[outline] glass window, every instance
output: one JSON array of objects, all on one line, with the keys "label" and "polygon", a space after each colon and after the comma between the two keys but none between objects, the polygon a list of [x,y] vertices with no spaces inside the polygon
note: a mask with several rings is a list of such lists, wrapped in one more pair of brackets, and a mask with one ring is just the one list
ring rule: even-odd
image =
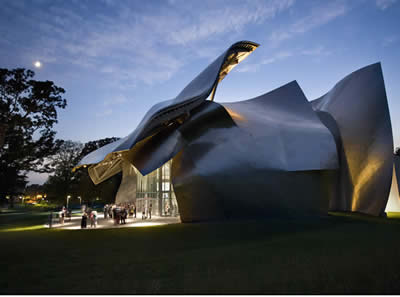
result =
[{"label": "glass window", "polygon": [[153,214],[159,213],[159,205],[161,210],[161,215],[179,215],[176,200],[170,180],[172,161],[170,160],[161,167],[145,176],[141,175],[135,168],[137,175],[137,199],[136,203],[139,212],[141,208],[147,208],[148,203],[152,203]]},{"label": "glass window", "polygon": [[168,182],[163,182],[162,185],[162,191],[169,191],[170,189],[170,183]]}]

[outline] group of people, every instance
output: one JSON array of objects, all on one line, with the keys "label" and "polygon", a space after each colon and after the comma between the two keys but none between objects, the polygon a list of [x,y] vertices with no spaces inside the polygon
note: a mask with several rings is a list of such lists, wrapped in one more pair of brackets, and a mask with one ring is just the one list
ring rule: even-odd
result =
[{"label": "group of people", "polygon": [[[135,204],[106,204],[104,207],[104,219],[110,218],[114,220],[114,225],[122,224],[126,224],[127,216],[137,218],[137,209]],[[81,228],[83,229],[87,228],[89,222],[91,228],[97,228],[97,223],[98,215],[97,211],[91,209],[84,206],[82,209]],[[69,218],[69,221],[71,221],[71,211],[64,206],[58,214],[60,224],[64,225],[65,218]],[[147,208],[144,206],[142,213],[142,220],[152,218],[152,203],[149,203]],[[49,226],[51,229],[52,223],[53,215],[54,214],[50,213],[49,218]]]},{"label": "group of people", "polygon": [[136,219],[136,207],[133,203],[133,205],[129,204],[106,204],[104,207],[104,218],[107,219],[107,217],[114,220],[114,224],[116,225],[121,224],[126,224],[126,221],[129,215],[131,218],[133,215]]},{"label": "group of people", "polygon": [[[126,224],[126,220],[128,216],[128,213],[131,217],[134,212],[136,212],[136,207],[134,207],[130,205],[115,204],[110,206],[108,211],[109,217],[113,219],[115,225],[122,224]],[[106,216],[106,211],[104,215]]]},{"label": "group of people", "polygon": [[83,212],[81,222],[81,228],[83,229],[87,228],[87,225],[89,219],[91,229],[92,228],[96,228],[97,226],[97,211],[89,209],[84,209]]},{"label": "group of people", "polygon": [[[114,224],[116,225],[121,224],[126,224],[126,221],[129,215],[129,217],[137,218],[137,208],[135,204],[106,204],[104,207],[104,219],[105,219],[109,218],[114,220]],[[147,219],[147,218],[151,219],[152,211],[152,203],[150,203],[147,209],[147,214],[143,208],[142,215],[142,219]]]}]

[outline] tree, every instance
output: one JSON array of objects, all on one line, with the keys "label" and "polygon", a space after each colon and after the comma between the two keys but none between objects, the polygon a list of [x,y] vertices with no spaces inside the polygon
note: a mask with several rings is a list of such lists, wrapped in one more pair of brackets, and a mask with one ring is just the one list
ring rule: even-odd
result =
[{"label": "tree", "polygon": [[68,140],[63,142],[59,149],[57,153],[53,155],[48,158],[49,160],[47,166],[53,170],[54,174],[49,177],[44,186],[49,199],[54,201],[59,200],[64,200],[66,196],[67,196],[73,193],[75,189],[74,185],[76,184],[76,175],[72,172],[72,168],[78,163],[83,147],[81,143]]},{"label": "tree", "polygon": [[116,195],[120,185],[122,178],[122,174],[121,172],[109,178],[98,185],[94,185],[88,174],[87,168],[84,168],[77,171],[77,175],[79,175],[77,186],[77,194],[85,201],[91,203],[98,199],[102,202],[107,203],[114,203]]},{"label": "tree", "polygon": [[54,139],[56,132],[52,129],[57,120],[57,109],[64,109],[68,102],[61,96],[66,90],[57,86],[51,81],[41,81],[33,80],[34,72],[20,68],[12,70],[0,68],[0,196],[15,193],[26,185],[26,177],[25,172],[29,171],[44,172],[50,172],[51,168],[43,164],[45,158],[57,152],[63,141]]},{"label": "tree", "polygon": [[50,176],[44,185],[48,200],[56,201],[65,203],[66,196],[70,195],[72,200],[76,202],[78,196],[87,201],[93,201],[98,197],[100,200],[108,202],[114,201],[117,190],[121,181],[121,174],[114,176],[100,184],[95,186],[89,177],[87,168],[81,168],[73,173],[72,169],[84,156],[97,149],[107,144],[118,140],[118,138],[113,137],[87,142],[84,146],[80,143],[69,141],[65,141],[61,146],[59,151],[48,159],[52,160],[48,164],[54,171],[54,175]]},{"label": "tree", "polygon": [[[115,201],[115,197],[122,179],[122,174],[120,173],[108,179],[96,186],[92,181],[89,176],[87,168],[81,168],[76,172],[77,176],[77,191],[81,197],[83,197],[87,202],[93,201],[97,198],[104,202],[111,203]],[[79,159],[81,159],[88,154],[97,149],[120,139],[116,137],[111,137],[98,140],[92,141],[86,143],[83,148]]]}]

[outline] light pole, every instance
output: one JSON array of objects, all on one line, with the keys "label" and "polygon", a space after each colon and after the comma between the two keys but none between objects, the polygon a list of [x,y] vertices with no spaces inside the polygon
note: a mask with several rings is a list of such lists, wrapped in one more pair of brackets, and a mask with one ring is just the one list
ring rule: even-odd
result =
[{"label": "light pole", "polygon": [[71,197],[69,194],[67,197],[67,210],[69,207],[69,200]]}]

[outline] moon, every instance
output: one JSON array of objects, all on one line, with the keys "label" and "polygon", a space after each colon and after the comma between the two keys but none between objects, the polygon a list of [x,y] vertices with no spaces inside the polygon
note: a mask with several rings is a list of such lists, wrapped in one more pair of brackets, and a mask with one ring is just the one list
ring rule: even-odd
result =
[{"label": "moon", "polygon": [[34,64],[34,65],[36,68],[40,68],[42,65],[43,64],[39,61],[35,61]]}]

